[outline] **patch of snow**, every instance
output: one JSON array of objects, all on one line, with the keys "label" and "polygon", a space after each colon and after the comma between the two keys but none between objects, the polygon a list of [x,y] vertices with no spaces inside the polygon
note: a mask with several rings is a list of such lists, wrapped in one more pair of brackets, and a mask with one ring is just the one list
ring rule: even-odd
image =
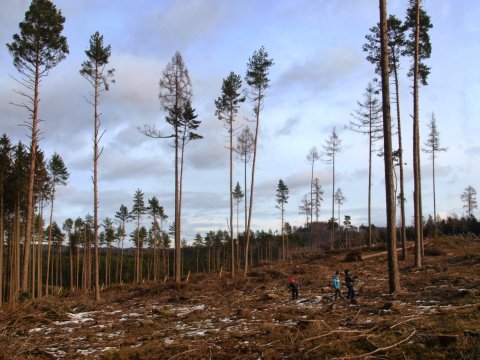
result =
[{"label": "patch of snow", "polygon": [[142,315],[139,313],[133,312],[131,313],[126,314],[126,316],[133,317],[138,317]]},{"label": "patch of snow", "polygon": [[170,345],[174,343],[174,340],[169,338],[165,338],[164,342],[165,342],[166,345]]},{"label": "patch of snow", "polygon": [[120,310],[114,310],[114,311],[106,313],[104,313],[108,315],[112,315],[123,312]]},{"label": "patch of snow", "polygon": [[206,335],[207,331],[208,330],[201,330],[199,329],[194,331],[188,332],[184,335],[187,337],[192,337],[197,336],[202,337]]},{"label": "patch of snow", "polygon": [[72,323],[75,324],[81,323],[89,321],[93,321],[94,319],[90,317],[91,315],[96,313],[96,311],[91,311],[93,312],[75,313],[67,313],[67,314],[70,318],[70,320],[66,321],[57,321],[53,322],[55,325],[60,326],[70,324]]},{"label": "patch of snow", "polygon": [[107,325],[101,324],[97,324],[99,325],[92,326],[92,328],[97,328],[102,329],[107,328]]},{"label": "patch of snow", "polygon": [[93,348],[89,348],[87,349],[77,349],[76,352],[82,355],[89,355],[95,352],[97,350]]},{"label": "patch of snow", "polygon": [[45,329],[43,328],[32,328],[34,329],[30,329],[29,332],[30,333],[43,331]]},{"label": "patch of snow", "polygon": [[123,335],[125,333],[122,331],[118,331],[116,332],[110,333],[106,336],[111,339],[112,338],[118,337]]}]

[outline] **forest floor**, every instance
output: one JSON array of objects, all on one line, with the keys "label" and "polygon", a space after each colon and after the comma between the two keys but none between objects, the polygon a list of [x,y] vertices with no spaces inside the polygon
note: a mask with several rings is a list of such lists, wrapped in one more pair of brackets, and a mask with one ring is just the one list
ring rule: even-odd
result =
[{"label": "forest floor", "polygon": [[[15,310],[0,308],[0,359],[274,359],[480,359],[480,241],[455,238],[443,238],[427,245],[422,269],[412,267],[413,253],[409,254],[409,262],[399,261],[402,291],[395,295],[388,294],[388,272],[385,252],[365,250],[360,261],[345,262],[347,251],[268,264],[252,269],[248,277],[239,276],[235,279],[219,274],[201,274],[190,277],[189,282],[178,286],[168,283],[113,287],[102,292],[102,302],[95,303],[92,294],[72,294],[62,297],[51,297],[23,303]],[[330,284],[333,271],[347,269],[360,278],[357,301],[353,303],[346,300],[333,301],[333,292]],[[292,301],[287,286],[292,275],[301,283],[299,300]]]}]

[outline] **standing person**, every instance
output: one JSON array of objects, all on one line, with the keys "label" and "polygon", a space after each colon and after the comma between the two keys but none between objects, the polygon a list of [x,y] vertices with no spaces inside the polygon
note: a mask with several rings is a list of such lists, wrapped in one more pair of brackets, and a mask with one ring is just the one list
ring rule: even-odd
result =
[{"label": "standing person", "polygon": [[337,300],[338,296],[341,299],[343,299],[343,297],[341,294],[341,288],[340,290],[341,285],[339,275],[339,271],[337,270],[334,275],[332,281],[332,285],[335,291],[335,295],[334,300]]},{"label": "standing person", "polygon": [[344,271],[345,275],[345,280],[346,286],[348,290],[347,297],[347,299],[350,299],[353,303],[355,295],[354,288],[354,281],[355,283],[353,276],[349,273],[349,269]]},{"label": "standing person", "polygon": [[290,282],[288,286],[291,290],[292,298],[292,300],[294,300],[298,299],[298,291],[299,285],[297,281],[293,278],[290,278]]}]

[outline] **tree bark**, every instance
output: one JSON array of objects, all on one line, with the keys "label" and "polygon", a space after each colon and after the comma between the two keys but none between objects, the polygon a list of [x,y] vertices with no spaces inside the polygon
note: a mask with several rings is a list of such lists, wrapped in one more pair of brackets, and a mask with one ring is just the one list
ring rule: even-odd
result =
[{"label": "tree bark", "polygon": [[400,104],[399,85],[397,67],[396,63],[394,63],[394,76],[396,96],[396,103],[398,139],[398,147],[399,145],[398,154],[399,161],[400,179],[400,200],[401,222],[400,235],[402,246],[402,260],[407,261],[406,238],[405,208],[404,178],[403,159],[402,130],[401,132]]},{"label": "tree bark", "polygon": [[414,175],[414,208],[415,230],[415,257],[414,266],[418,268],[422,267],[422,249],[423,234],[422,223],[421,200],[421,185],[420,162],[419,117],[419,111],[418,107],[419,97],[418,93],[419,87],[418,83],[419,59],[419,42],[420,20],[420,0],[416,0],[416,17],[415,38],[414,61],[414,71],[413,98],[414,105],[413,128],[413,153]]},{"label": "tree bark", "polygon": [[35,64],[34,85],[34,92],[31,131],[32,129],[31,140],[31,146],[30,150],[31,154],[29,178],[28,182],[27,205],[27,214],[24,245],[24,256],[23,271],[21,283],[21,290],[27,293],[28,289],[30,255],[30,249],[33,221],[33,204],[34,192],[35,170],[36,161],[37,139],[39,91],[40,69],[40,63],[38,59]]},{"label": "tree bark", "polygon": [[[52,230],[53,216],[53,209],[55,194],[55,187],[53,184],[52,193],[52,199],[50,211],[49,226],[49,235],[47,243],[47,267],[45,291],[46,296],[48,297],[49,293],[49,284],[50,274],[51,274],[53,278],[53,274],[50,273],[51,251]],[[52,180],[55,181],[55,179]]]},{"label": "tree bark", "polygon": [[[233,231],[233,119],[233,112],[230,115],[230,127],[229,131],[230,139],[230,172],[229,176],[230,186],[229,193],[230,191],[230,220],[231,254],[231,277],[234,278],[235,276],[235,249]],[[231,104],[231,108],[234,106]]]},{"label": "tree bark", "polygon": [[94,230],[95,252],[95,300],[100,301],[99,267],[99,250],[98,227],[98,210],[99,206],[98,191],[98,165],[99,151],[98,147],[99,139],[99,125],[98,102],[100,81],[99,72],[97,65],[96,64],[95,75],[95,83],[94,106],[94,180],[93,178],[94,186]]},{"label": "tree bark", "polygon": [[382,85],[383,119],[384,143],[385,182],[386,192],[387,238],[387,251],[389,275],[389,290],[391,294],[400,291],[400,280],[398,268],[396,245],[396,235],[395,198],[393,178],[392,142],[391,129],[390,97],[389,82],[389,64],[387,34],[387,19],[386,0],[379,0],[380,14],[381,48],[381,63]]},{"label": "tree bark", "polygon": [[256,125],[254,143],[254,147],[252,165],[250,196],[247,227],[246,239],[245,250],[245,260],[244,275],[246,276],[248,272],[248,255],[250,235],[251,221],[252,213],[253,209],[254,191],[254,180],[256,161],[256,157],[258,140],[259,124],[259,120],[261,101],[261,92],[258,96],[257,104],[255,108],[256,121]]}]

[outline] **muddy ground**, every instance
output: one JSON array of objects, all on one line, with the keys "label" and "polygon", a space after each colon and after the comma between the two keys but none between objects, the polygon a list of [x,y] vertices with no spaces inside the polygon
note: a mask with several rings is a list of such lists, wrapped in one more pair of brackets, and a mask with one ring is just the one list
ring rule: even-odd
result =
[{"label": "muddy ground", "polygon": [[[5,307],[0,310],[0,359],[291,359],[480,359],[480,240],[443,238],[428,242],[422,269],[413,268],[413,254],[407,262],[400,261],[402,291],[394,295],[388,294],[388,276],[385,253],[379,251],[363,251],[361,261],[345,262],[346,251],[268,264],[252,269],[248,277],[229,278],[227,273],[190,276],[188,283],[178,286],[168,283],[115,287],[103,291],[101,303],[94,303],[92,294],[70,294],[64,297],[43,299],[23,303],[16,311]],[[356,304],[345,300],[334,301],[330,281],[332,274],[337,269],[347,269],[360,277]],[[292,275],[301,283],[299,300],[291,301],[287,286]]]}]

